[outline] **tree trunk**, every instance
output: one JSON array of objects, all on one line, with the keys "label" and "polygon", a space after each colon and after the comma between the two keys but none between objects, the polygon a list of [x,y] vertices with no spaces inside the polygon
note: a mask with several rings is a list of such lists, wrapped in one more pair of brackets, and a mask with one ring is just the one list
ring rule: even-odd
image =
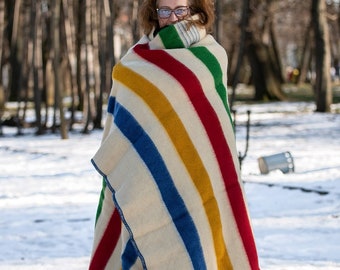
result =
[{"label": "tree trunk", "polygon": [[[2,69],[2,61],[3,49],[4,41],[3,43],[4,38],[5,20],[5,3],[4,1],[0,1],[0,42],[1,40],[0,45],[0,77],[1,79]],[[2,80],[0,80],[0,85],[2,85]]]},{"label": "tree trunk", "polygon": [[40,1],[32,0],[31,17],[31,34],[33,46],[32,66],[33,68],[33,78],[34,100],[34,105],[36,120],[36,125],[37,129],[36,134],[39,135],[43,134],[42,120],[41,115],[41,107],[42,81],[43,77],[42,76],[42,36],[40,6]]},{"label": "tree trunk", "polygon": [[3,114],[5,106],[5,91],[3,83],[2,72],[3,62],[2,64],[3,46],[4,42],[3,41],[4,35],[5,15],[5,3],[4,1],[0,1],[0,48],[0,136],[3,134],[2,129],[2,121],[1,121]]},{"label": "tree trunk", "polygon": [[98,129],[102,129],[102,116],[103,98],[103,94],[106,89],[107,73],[106,75],[107,69],[107,53],[109,45],[108,37],[109,33],[107,30],[107,25],[110,21],[111,14],[108,1],[104,0],[101,6],[100,4],[99,11],[100,13],[99,18],[100,22],[99,27],[99,41],[100,39],[98,57],[99,57],[100,73],[100,85],[99,83],[100,91],[97,97],[97,107],[96,116],[94,122],[94,128]]},{"label": "tree trunk", "polygon": [[[233,110],[233,106],[235,99],[237,86],[239,82],[239,78],[243,61],[244,59],[245,49],[245,45],[248,28],[249,22],[249,18],[250,10],[249,12],[250,4],[250,0],[243,0],[242,11],[241,19],[240,24],[240,32],[241,30],[240,41],[238,51],[237,62],[233,79],[232,86],[233,91],[230,103],[230,109]],[[215,1],[218,2],[219,0]]]},{"label": "tree trunk", "polygon": [[100,36],[101,28],[100,29],[102,17],[100,13],[102,9],[101,1],[94,5],[94,3],[91,10],[92,18],[92,29],[93,53],[93,66],[94,84],[93,88],[94,93],[94,97],[92,99],[92,107],[91,111],[94,113],[93,117],[93,129],[100,129],[101,125],[102,105],[103,103],[100,84],[101,72],[100,73],[101,68],[105,68],[101,64],[99,60],[100,50],[100,44],[105,42],[105,39],[101,39],[101,34]]},{"label": "tree trunk", "polygon": [[[277,61],[275,53],[272,53],[270,48],[276,44],[273,34],[271,34],[271,22],[273,15],[269,10],[270,10],[271,1],[261,8],[269,11],[257,14],[253,12],[254,8],[249,9],[249,15],[247,29],[249,29],[246,34],[246,52],[251,67],[253,84],[255,88],[255,93],[254,100],[287,100],[281,88],[281,73],[278,67],[280,65]],[[258,3],[259,6],[262,3]]]},{"label": "tree trunk", "polygon": [[60,85],[60,28],[59,30],[60,22],[60,16],[61,0],[54,0],[53,13],[53,21],[52,25],[53,33],[54,58],[53,64],[54,74],[54,81],[56,97],[56,102],[59,108],[60,126],[61,139],[68,139],[68,135],[66,121],[64,116],[63,95]]},{"label": "tree trunk", "polygon": [[326,13],[326,5],[325,0],[313,0],[311,9],[312,19],[314,31],[315,53],[315,66],[316,78],[315,82],[314,87],[316,102],[316,111],[321,112],[329,112],[332,101],[332,91],[331,84],[330,67],[331,69],[330,53],[329,34]]},{"label": "tree trunk", "polygon": [[77,29],[76,33],[77,38],[76,47],[77,69],[77,95],[79,99],[79,104],[78,108],[79,110],[83,110],[84,104],[84,91],[85,85],[84,81],[85,73],[85,64],[86,66],[84,49],[85,37],[85,17],[84,15],[86,11],[85,3],[86,5],[86,0],[79,0],[79,3],[77,0],[77,8],[74,10],[77,10]]},{"label": "tree trunk", "polygon": [[299,84],[306,82],[307,78],[308,69],[310,68],[309,64],[310,64],[310,55],[312,50],[311,41],[311,37],[312,23],[311,23],[306,30],[306,34],[304,36],[304,45],[303,47],[301,59],[299,64],[299,68],[300,74],[299,72],[298,78],[296,83]]},{"label": "tree trunk", "polygon": [[85,82],[84,105],[83,113],[84,119],[84,123],[83,133],[89,133],[89,126],[92,119],[91,103],[92,103],[94,92],[94,73],[93,58],[94,56],[93,51],[92,28],[93,27],[91,10],[92,6],[92,0],[86,0],[85,15],[85,55],[86,62],[85,67],[85,78],[86,84]]},{"label": "tree trunk", "polygon": [[[30,33],[31,19],[31,13],[29,8],[31,4],[30,0],[22,1],[20,7],[16,6],[16,12],[20,13],[20,10],[22,10],[22,15],[17,24],[18,29],[14,30],[13,28],[12,43],[15,39],[16,47],[15,57],[20,65],[20,68],[18,72],[18,77],[16,83],[10,86],[16,85],[19,89],[15,89],[15,95],[17,95],[17,113],[16,117],[17,127],[18,128],[17,133],[18,135],[22,135],[22,125],[25,120],[26,116],[27,107],[27,103],[29,99],[29,92],[31,89],[33,84],[32,79],[29,75],[32,75],[31,71],[33,52],[33,48],[32,37]],[[13,81],[16,75],[16,70],[11,75]],[[12,65],[12,69],[14,68]]]},{"label": "tree trunk", "polygon": [[271,46],[269,46],[270,59],[272,59],[272,68],[274,72],[275,76],[280,83],[281,84],[285,82],[284,75],[282,68],[282,65],[280,57],[277,43],[277,39],[275,33],[273,24],[273,20],[271,19],[269,23],[269,34],[270,38]]},{"label": "tree trunk", "polygon": [[64,22],[66,41],[66,47],[68,59],[68,67],[70,71],[71,81],[70,79],[71,86],[70,84],[71,92],[71,103],[70,107],[71,113],[69,127],[70,130],[72,130],[75,119],[75,115],[76,105],[75,103],[77,91],[77,64],[76,57],[75,42],[76,38],[75,36],[74,13],[73,5],[70,1],[62,0],[62,3],[64,15]]},{"label": "tree trunk", "polygon": [[254,100],[287,100],[284,94],[282,91],[280,81],[274,71],[272,67],[272,62],[268,47],[265,44],[256,42],[252,36],[254,36],[250,33],[247,34],[248,37],[247,54],[249,62],[251,67],[252,73],[252,79],[255,89],[255,93]]},{"label": "tree trunk", "polygon": [[18,56],[20,50],[18,42],[18,36],[20,17],[20,12],[22,1],[23,0],[17,0],[14,4],[12,31],[10,46],[10,63],[11,67],[10,86],[10,91],[9,100],[17,100],[19,99],[20,87],[20,81],[22,74],[21,65]]},{"label": "tree trunk", "polygon": [[221,42],[222,32],[222,24],[223,26],[222,19],[222,15],[221,0],[215,0],[215,10],[216,14],[215,27],[214,35],[216,40],[220,43]]},{"label": "tree trunk", "polygon": [[110,11],[109,17],[107,17],[106,27],[107,27],[108,46],[107,50],[108,56],[108,69],[110,76],[109,75],[106,84],[107,82],[107,90],[108,92],[111,87],[112,80],[111,75],[112,67],[116,64],[114,52],[115,51],[114,36],[114,27],[112,27],[115,23],[116,19],[116,15],[115,9],[117,9],[117,8],[114,1],[109,1],[109,13]]},{"label": "tree trunk", "polygon": [[136,43],[140,38],[140,30],[138,22],[138,14],[139,6],[140,6],[142,1],[140,0],[133,0],[132,13],[132,28],[133,42]]}]

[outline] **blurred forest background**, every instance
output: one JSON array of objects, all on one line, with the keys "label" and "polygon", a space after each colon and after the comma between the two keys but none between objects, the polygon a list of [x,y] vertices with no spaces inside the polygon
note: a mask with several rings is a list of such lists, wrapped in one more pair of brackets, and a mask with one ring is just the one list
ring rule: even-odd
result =
[{"label": "blurred forest background", "polygon": [[[25,127],[35,127],[37,136],[48,131],[60,133],[62,138],[66,139],[70,130],[80,124],[82,132],[86,133],[94,129],[102,128],[103,107],[111,87],[111,71],[113,66],[126,51],[132,45],[142,36],[138,24],[138,10],[142,0],[0,0],[0,134],[4,125],[15,125],[20,135]],[[314,101],[318,112],[329,112],[332,104],[340,101],[334,90],[339,86],[340,52],[340,15],[339,0],[215,0],[216,21],[213,34],[226,50],[229,58],[228,79],[229,101],[232,109],[235,101],[242,99],[259,102],[277,100],[296,100],[308,97]],[[28,110],[34,111],[34,120],[30,121],[27,115]],[[246,97],[239,94],[242,89],[251,89]],[[302,90],[293,95],[296,89]]]}]

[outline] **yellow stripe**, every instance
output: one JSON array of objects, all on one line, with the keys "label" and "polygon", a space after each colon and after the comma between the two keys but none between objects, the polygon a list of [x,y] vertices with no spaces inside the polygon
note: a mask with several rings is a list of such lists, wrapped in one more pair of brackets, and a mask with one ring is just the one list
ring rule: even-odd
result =
[{"label": "yellow stripe", "polygon": [[[219,210],[216,199],[214,196],[213,191],[208,174],[196,149],[190,139],[180,119],[176,113],[166,113],[174,111],[170,103],[157,87],[140,75],[119,63],[114,69],[112,74],[113,78],[119,81],[142,98],[149,106],[167,131],[190,175],[201,197],[211,229],[214,241],[214,245],[216,253],[218,269],[232,269],[231,264],[224,241],[221,220]],[[162,115],[172,116],[165,119]],[[180,140],[176,139],[181,138]]]}]

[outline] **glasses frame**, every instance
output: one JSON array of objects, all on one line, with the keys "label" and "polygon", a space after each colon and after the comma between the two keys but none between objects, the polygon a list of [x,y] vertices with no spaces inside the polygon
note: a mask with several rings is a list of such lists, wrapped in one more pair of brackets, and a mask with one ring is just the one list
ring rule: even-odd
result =
[{"label": "glasses frame", "polygon": [[[174,13],[174,14],[178,19],[181,18],[182,18],[188,15],[189,13],[189,7],[187,6],[182,6],[178,7],[174,8],[176,9],[164,8],[166,7],[162,8],[157,8],[156,10],[159,18],[162,19],[166,19],[170,18],[172,13]],[[165,17],[160,16],[159,12],[161,11],[159,10],[165,10],[170,11],[169,15]],[[177,9],[178,10],[186,10],[186,13],[183,15],[176,14]]]}]

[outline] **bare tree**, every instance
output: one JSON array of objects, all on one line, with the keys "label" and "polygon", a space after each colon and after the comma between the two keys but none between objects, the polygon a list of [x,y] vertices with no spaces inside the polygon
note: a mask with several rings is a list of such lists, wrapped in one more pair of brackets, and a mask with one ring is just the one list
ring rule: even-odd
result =
[{"label": "bare tree", "polygon": [[142,1],[140,0],[133,0],[132,5],[132,16],[131,14],[132,19],[131,24],[132,24],[132,28],[133,42],[135,43],[139,40],[140,36],[140,30],[138,22],[138,13],[139,7]]},{"label": "bare tree", "polygon": [[18,34],[20,27],[19,22],[20,16],[21,0],[18,0],[14,2],[11,1],[9,8],[13,11],[12,20],[10,20],[11,25],[11,29],[10,52],[10,63],[12,75],[10,79],[10,99],[18,99],[19,95],[19,88],[20,90],[19,84],[21,76],[21,66],[19,62],[18,55],[20,50],[18,40],[19,36]]},{"label": "bare tree", "polygon": [[94,52],[93,35],[93,31],[95,30],[95,26],[93,22],[92,10],[96,8],[92,0],[86,0],[85,15],[85,24],[86,28],[85,35],[85,56],[86,62],[85,67],[86,73],[85,78],[86,80],[84,96],[85,94],[84,103],[84,108],[83,112],[84,118],[84,123],[85,123],[83,131],[84,133],[88,133],[89,129],[89,126],[92,121],[93,113],[93,106],[95,91],[95,69],[93,61],[95,56]]},{"label": "bare tree", "polygon": [[316,102],[316,110],[319,112],[326,112],[330,111],[330,106],[332,102],[332,93],[330,73],[331,64],[330,61],[330,51],[329,36],[327,20],[326,11],[326,0],[312,0],[312,6],[311,10],[314,33],[315,51],[315,67],[316,77],[314,87]]},{"label": "bare tree", "polygon": [[[77,111],[82,116],[81,129],[86,133],[95,128],[101,128],[102,120],[102,109],[111,88],[111,73],[113,65],[130,46],[140,38],[141,33],[137,21],[137,15],[141,0],[102,0],[98,1],[86,0],[0,0],[0,117],[6,101],[17,101],[17,112],[13,118],[18,126],[18,135],[24,125],[33,124],[37,129],[37,134],[41,134],[49,127],[49,108],[53,107],[54,111],[51,129],[53,133],[60,125],[62,137],[67,137],[67,131],[63,130],[67,119],[70,129],[75,127]],[[251,83],[255,89],[254,99],[263,100],[284,100],[283,84],[286,77],[284,67],[290,65],[300,71],[300,82],[305,82],[307,71],[317,73],[317,79],[314,83],[318,111],[328,111],[332,101],[329,77],[330,62],[337,67],[340,56],[339,38],[340,34],[339,3],[334,1],[318,0],[309,1],[249,0],[214,0],[216,13],[216,22],[213,34],[227,51],[229,57],[228,82],[234,90],[230,106],[234,102],[238,83]],[[26,110],[33,104],[35,113],[35,123],[28,123],[26,119]],[[4,62],[9,79],[4,87],[2,73]],[[327,25],[335,35],[327,37]],[[70,115],[70,119],[63,118]],[[310,42],[314,38],[315,42]]]},{"label": "bare tree", "polygon": [[233,109],[233,105],[235,100],[237,86],[239,82],[240,72],[241,72],[242,64],[244,61],[245,50],[247,33],[248,30],[250,9],[250,0],[243,0],[242,11],[242,13],[240,23],[241,34],[240,36],[238,53],[235,71],[232,83],[232,87],[233,91],[232,93],[232,97],[230,101],[230,108]]},{"label": "bare tree", "polygon": [[253,0],[252,3],[245,3],[248,4],[252,4],[253,8],[247,7],[250,11],[247,29],[249,29],[246,33],[246,50],[248,59],[251,67],[253,83],[255,87],[255,100],[262,100],[266,99],[271,100],[285,100],[286,98],[281,87],[281,75],[277,71],[280,63],[276,63],[277,59],[270,49],[277,43],[272,40],[276,37],[271,33],[272,22],[273,16],[271,8],[272,1],[268,1],[266,2]]},{"label": "bare tree", "polygon": [[41,1],[37,0],[32,0],[32,4],[31,15],[31,33],[30,37],[33,39],[30,41],[33,45],[32,52],[32,62],[31,66],[33,67],[33,78],[34,106],[36,121],[35,123],[37,127],[36,134],[43,134],[43,131],[41,115],[42,105],[41,107],[43,75],[42,58],[42,32],[41,9]]},{"label": "bare tree", "polygon": [[59,29],[60,23],[60,18],[61,0],[53,0],[53,12],[52,21],[53,37],[54,57],[53,62],[54,78],[54,82],[56,98],[56,103],[59,108],[60,125],[61,139],[68,139],[67,127],[64,114],[63,97],[63,92],[61,91],[60,78],[61,80],[60,73],[60,33]]},{"label": "bare tree", "polygon": [[219,43],[221,42],[221,38],[223,30],[222,12],[222,5],[221,0],[216,0],[214,1],[215,7],[216,19],[215,24],[214,35],[216,39]]},{"label": "bare tree", "polygon": [[307,28],[304,37],[304,45],[302,51],[300,60],[298,68],[299,68],[300,72],[297,79],[296,84],[300,84],[307,81],[307,74],[310,67],[312,56],[312,50],[313,48],[311,40],[312,38],[312,21]]},{"label": "bare tree", "polygon": [[74,6],[70,0],[62,0],[62,4],[64,17],[64,21],[65,35],[66,45],[67,59],[68,69],[70,72],[70,92],[71,100],[70,109],[71,113],[70,120],[70,124],[69,126],[71,130],[75,121],[75,115],[77,95],[77,70],[76,47],[76,35],[74,13]]},{"label": "bare tree", "polygon": [[4,134],[3,133],[2,128],[2,118],[5,107],[5,95],[4,91],[5,91],[3,83],[2,72],[2,55],[4,43],[4,39],[5,11],[5,3],[6,2],[2,1],[0,3],[0,135]]}]

